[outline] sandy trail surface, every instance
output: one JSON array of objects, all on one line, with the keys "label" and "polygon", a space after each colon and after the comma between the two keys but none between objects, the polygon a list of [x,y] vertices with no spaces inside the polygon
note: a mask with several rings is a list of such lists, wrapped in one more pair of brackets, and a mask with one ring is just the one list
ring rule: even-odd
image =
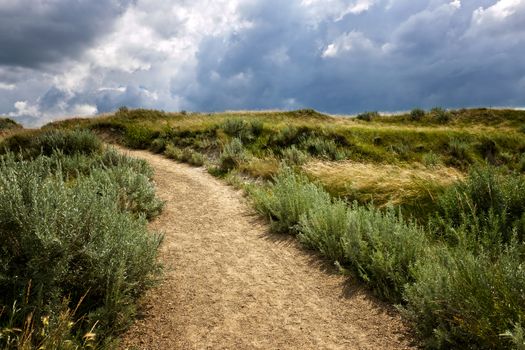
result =
[{"label": "sandy trail surface", "polygon": [[120,349],[411,349],[410,340],[400,318],[391,307],[378,301],[356,283],[341,275],[331,266],[324,263],[317,256],[302,249],[293,237],[271,234],[268,225],[255,214],[241,193],[209,175],[201,168],[195,168],[143,151],[124,151],[133,156],[147,160],[155,170],[155,178],[158,194],[166,203],[164,212],[151,224],[151,228],[165,234],[159,258],[164,266],[163,281],[143,297],[141,315],[123,337]]}]

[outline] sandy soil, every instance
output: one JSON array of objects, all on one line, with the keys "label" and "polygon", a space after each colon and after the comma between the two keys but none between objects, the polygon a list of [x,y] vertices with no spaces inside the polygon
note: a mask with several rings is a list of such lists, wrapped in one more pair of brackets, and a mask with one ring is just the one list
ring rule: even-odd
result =
[{"label": "sandy soil", "polygon": [[151,223],[151,228],[166,234],[159,256],[165,268],[162,282],[144,296],[142,315],[123,337],[121,349],[411,349],[410,340],[399,317],[391,307],[378,301],[359,285],[338,274],[334,268],[321,262],[317,256],[302,249],[293,237],[271,234],[263,220],[258,218],[240,193],[209,175],[201,168],[194,168],[142,151],[131,151],[130,155],[148,160],[156,172],[155,179],[159,196],[167,202],[163,214]]}]

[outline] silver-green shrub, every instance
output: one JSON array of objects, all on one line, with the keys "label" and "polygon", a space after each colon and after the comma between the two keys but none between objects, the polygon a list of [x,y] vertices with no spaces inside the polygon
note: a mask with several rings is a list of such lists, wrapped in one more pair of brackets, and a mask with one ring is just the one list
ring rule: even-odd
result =
[{"label": "silver-green shrub", "polygon": [[302,215],[307,213],[311,209],[315,208],[321,203],[326,203],[331,201],[329,194],[318,186],[310,182],[306,177],[296,174],[289,168],[285,167],[277,176],[272,184],[267,188],[257,188],[252,190],[251,194],[255,204],[256,209],[271,220],[272,228],[278,232],[292,232],[297,233],[299,228],[298,224]]},{"label": "silver-green shrub", "polygon": [[[0,159],[0,275],[0,308],[10,308],[15,302],[24,306],[14,324],[22,324],[30,313],[37,322],[32,325],[36,330],[32,334],[38,344],[41,317],[55,319],[64,299],[69,299],[71,309],[83,298],[75,317],[78,321],[71,331],[80,332],[96,324],[95,332],[99,341],[113,332],[118,331],[132,311],[133,301],[145,287],[151,283],[158,269],[156,256],[161,237],[157,234],[149,234],[146,227],[146,217],[158,212],[160,203],[154,198],[151,184],[145,175],[135,172],[132,167],[120,166],[107,169],[100,163],[86,175],[79,174],[75,177],[65,177],[61,163],[55,158],[39,157],[29,162],[9,153]],[[6,323],[13,324],[13,320],[6,320],[7,315],[3,313],[0,317],[0,330]],[[0,336],[0,347],[4,346],[3,340]]]}]

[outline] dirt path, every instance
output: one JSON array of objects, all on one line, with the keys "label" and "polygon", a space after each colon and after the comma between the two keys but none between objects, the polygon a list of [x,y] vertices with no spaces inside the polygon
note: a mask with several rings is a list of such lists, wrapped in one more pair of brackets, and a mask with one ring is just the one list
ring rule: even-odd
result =
[{"label": "dirt path", "polygon": [[193,168],[143,151],[131,151],[130,155],[145,159],[154,167],[159,196],[167,202],[164,213],[151,224],[153,229],[161,230],[166,236],[159,256],[165,267],[163,282],[146,295],[144,314],[124,336],[121,349],[410,349],[409,341],[404,339],[405,329],[391,308],[379,302],[357,286],[350,285],[345,277],[339,275],[329,266],[323,266],[317,257],[301,249],[294,238],[269,233],[267,226],[252,211],[241,194],[212,177],[200,168]]}]

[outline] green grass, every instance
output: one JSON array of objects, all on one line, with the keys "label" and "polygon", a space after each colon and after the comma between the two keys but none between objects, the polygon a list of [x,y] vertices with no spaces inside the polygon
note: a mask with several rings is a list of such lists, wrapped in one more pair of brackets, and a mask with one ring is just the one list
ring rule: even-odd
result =
[{"label": "green grass", "polygon": [[[360,161],[396,164],[400,162],[422,162],[425,155],[431,152],[442,159],[445,163],[463,169],[487,161],[517,169],[520,162],[519,155],[525,151],[525,141],[521,130],[525,119],[523,111],[490,110],[473,110],[445,111],[437,109],[414,121],[410,114],[389,117],[373,115],[369,122],[351,118],[339,118],[323,115],[313,111],[277,112],[246,112],[210,114],[174,114],[145,110],[130,110],[99,118],[54,123],[44,128],[88,128],[113,135],[120,142],[134,148],[158,147],[159,143],[171,143],[180,148],[190,147],[213,156],[221,152],[222,145],[234,138],[240,139],[245,147],[256,156],[261,156],[266,152],[272,152],[277,155],[285,148],[293,146],[314,157],[338,160],[343,158]],[[450,113],[453,117],[449,123],[435,123],[431,117],[437,113]]]}]

